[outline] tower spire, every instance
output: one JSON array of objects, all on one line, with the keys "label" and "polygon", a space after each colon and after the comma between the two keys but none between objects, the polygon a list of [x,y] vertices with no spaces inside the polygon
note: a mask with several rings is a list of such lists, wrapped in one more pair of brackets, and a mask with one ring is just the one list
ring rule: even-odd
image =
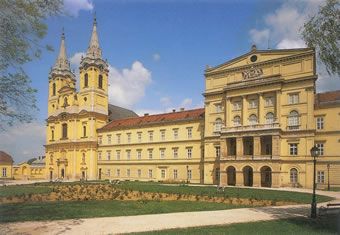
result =
[{"label": "tower spire", "polygon": [[69,72],[70,68],[69,61],[68,62],[66,51],[65,43],[65,39],[64,28],[62,28],[61,42],[59,51],[54,68],[54,69],[59,70],[68,70]]},{"label": "tower spire", "polygon": [[92,59],[102,59],[102,52],[99,46],[98,34],[97,33],[97,28],[96,13],[94,13],[93,25],[93,29],[89,46],[87,50],[86,57],[88,57]]}]

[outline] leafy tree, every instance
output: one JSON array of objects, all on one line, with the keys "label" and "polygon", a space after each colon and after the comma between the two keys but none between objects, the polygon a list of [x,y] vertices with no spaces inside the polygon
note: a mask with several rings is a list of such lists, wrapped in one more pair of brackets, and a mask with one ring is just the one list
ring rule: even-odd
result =
[{"label": "leafy tree", "polygon": [[303,29],[302,35],[304,40],[309,47],[315,47],[320,61],[324,64],[329,75],[334,74],[340,75],[340,51],[339,47],[340,33],[340,8],[339,0],[327,0],[325,5],[320,7],[318,13],[310,18],[308,22],[304,24]]},{"label": "leafy tree", "polygon": [[23,68],[24,64],[34,59],[39,58],[43,49],[54,50],[51,46],[40,44],[40,40],[47,34],[47,25],[43,22],[47,17],[65,14],[62,9],[63,0],[0,0],[0,129],[4,129],[5,125],[13,125],[15,121],[26,122],[30,122],[34,115],[32,111],[37,110],[35,95],[37,90],[32,88],[30,84],[31,80],[25,72]]}]

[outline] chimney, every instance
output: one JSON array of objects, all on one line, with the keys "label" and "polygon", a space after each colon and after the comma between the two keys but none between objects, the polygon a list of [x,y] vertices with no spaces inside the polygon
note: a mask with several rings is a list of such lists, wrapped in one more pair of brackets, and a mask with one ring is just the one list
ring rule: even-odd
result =
[{"label": "chimney", "polygon": [[184,108],[180,108],[180,111],[184,111]]},{"label": "chimney", "polygon": [[176,109],[173,109],[172,112],[176,112]]},{"label": "chimney", "polygon": [[144,116],[149,116],[149,113],[144,113]]}]

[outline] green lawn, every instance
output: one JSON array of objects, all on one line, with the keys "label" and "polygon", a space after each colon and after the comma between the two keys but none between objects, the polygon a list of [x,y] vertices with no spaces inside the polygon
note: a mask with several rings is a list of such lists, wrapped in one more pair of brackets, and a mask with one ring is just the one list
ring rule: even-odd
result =
[{"label": "green lawn", "polygon": [[123,216],[150,214],[155,214],[177,212],[202,211],[232,209],[246,206],[237,206],[229,204],[219,203],[200,202],[180,201],[163,201],[159,202],[155,201],[67,201],[69,202],[64,201],[60,202],[36,202],[22,203],[0,204],[0,222],[32,221],[41,220],[53,220],[66,219],[87,218],[100,217]]},{"label": "green lawn", "polygon": [[[124,189],[135,190],[146,192],[180,193],[181,194],[217,196],[225,197],[224,196],[230,197],[243,198],[251,198],[261,200],[289,201],[293,202],[302,203],[310,203],[312,199],[312,194],[282,191],[272,190],[268,190],[252,188],[251,189],[245,188],[237,188],[229,187],[225,189],[225,192],[217,193],[216,191],[216,187],[202,186],[182,186],[172,185],[168,186],[157,183],[151,182],[124,182],[117,187]],[[333,200],[333,198],[324,196],[317,196],[317,202],[323,202]]]},{"label": "green lawn", "polygon": [[327,217],[322,217],[317,219],[303,218],[296,218],[279,220],[264,222],[258,222],[243,224],[237,224],[221,226],[215,226],[199,227],[184,229],[177,229],[140,233],[133,233],[136,234],[148,234],[152,235],[163,234],[161,235],[167,234],[171,235],[172,234],[203,234],[201,235],[212,234],[216,235],[221,234],[257,234],[261,235],[272,234],[296,234],[301,235],[326,234],[340,234],[340,227],[339,225],[340,217],[332,216]]},{"label": "green lawn", "polygon": [[3,197],[9,197],[18,196],[24,194],[33,194],[48,193],[52,191],[52,189],[51,188],[43,187],[38,187],[30,185],[29,186],[25,185],[26,186],[20,185],[16,185],[12,186],[1,186],[0,189],[0,198]]}]

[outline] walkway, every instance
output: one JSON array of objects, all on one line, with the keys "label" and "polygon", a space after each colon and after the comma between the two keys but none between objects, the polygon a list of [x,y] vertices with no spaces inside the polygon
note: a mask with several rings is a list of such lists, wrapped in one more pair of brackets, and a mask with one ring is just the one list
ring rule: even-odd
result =
[{"label": "walkway", "polygon": [[[137,232],[168,229],[215,225],[223,225],[237,223],[246,223],[260,221],[267,221],[286,218],[296,217],[300,216],[305,217],[310,215],[310,204],[306,205],[300,205],[273,207],[247,208],[213,211],[191,212],[173,213],[166,214],[148,215],[113,217],[94,218],[36,222],[25,222],[0,224],[0,234],[78,234],[111,234]],[[334,197],[336,197],[336,202],[340,202],[340,192],[317,191],[317,194]],[[311,190],[305,189],[282,189],[288,191],[311,192]],[[328,203],[317,204],[320,206]]]}]

